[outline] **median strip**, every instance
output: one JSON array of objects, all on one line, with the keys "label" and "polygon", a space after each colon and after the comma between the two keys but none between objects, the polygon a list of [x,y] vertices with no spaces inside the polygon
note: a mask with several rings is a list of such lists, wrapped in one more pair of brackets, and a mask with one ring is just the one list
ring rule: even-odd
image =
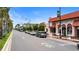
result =
[{"label": "median strip", "polygon": [[6,35],[6,36],[1,39],[0,42],[0,50],[3,51],[10,50],[11,46],[10,47],[11,43],[12,32],[11,32],[7,34]]}]

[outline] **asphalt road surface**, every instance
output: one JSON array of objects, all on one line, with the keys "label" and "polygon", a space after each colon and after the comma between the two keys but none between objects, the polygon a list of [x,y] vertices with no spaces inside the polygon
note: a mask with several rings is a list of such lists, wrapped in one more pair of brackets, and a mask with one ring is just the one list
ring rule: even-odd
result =
[{"label": "asphalt road surface", "polygon": [[57,41],[48,39],[49,38],[39,38],[35,36],[30,35],[23,32],[21,32],[14,30],[13,33],[12,42],[11,51],[77,51],[78,50],[77,47],[71,44],[69,44]]}]

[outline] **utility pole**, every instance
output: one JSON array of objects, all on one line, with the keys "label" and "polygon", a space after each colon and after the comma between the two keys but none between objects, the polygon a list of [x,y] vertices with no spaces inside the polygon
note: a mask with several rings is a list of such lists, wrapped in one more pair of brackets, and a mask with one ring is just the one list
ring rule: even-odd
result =
[{"label": "utility pole", "polygon": [[60,40],[62,38],[61,35],[61,8],[60,6],[57,12],[57,17],[60,23]]}]

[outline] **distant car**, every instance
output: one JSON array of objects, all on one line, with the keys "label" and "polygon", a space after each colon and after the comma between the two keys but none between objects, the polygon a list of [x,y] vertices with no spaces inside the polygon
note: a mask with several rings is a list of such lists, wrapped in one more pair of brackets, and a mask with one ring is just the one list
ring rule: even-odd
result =
[{"label": "distant car", "polygon": [[36,34],[36,36],[42,38],[40,37],[45,38],[47,37],[47,33],[44,31],[38,31]]},{"label": "distant car", "polygon": [[28,31],[25,31],[25,33],[28,33]]},{"label": "distant car", "polygon": [[33,31],[29,33],[32,35],[36,35],[36,33],[37,32]]},{"label": "distant car", "polygon": [[25,31],[25,33],[30,34],[30,31]]},{"label": "distant car", "polygon": [[21,32],[23,32],[23,30],[18,30]]}]

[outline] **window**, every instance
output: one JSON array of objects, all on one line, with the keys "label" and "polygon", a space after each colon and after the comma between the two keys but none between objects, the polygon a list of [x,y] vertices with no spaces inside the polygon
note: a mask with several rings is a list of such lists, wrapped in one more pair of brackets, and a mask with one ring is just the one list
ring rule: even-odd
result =
[{"label": "window", "polygon": [[72,26],[73,25],[69,24],[67,26],[67,34],[72,34]]},{"label": "window", "polygon": [[58,33],[61,33],[61,29],[62,28],[58,27]]},{"label": "window", "polygon": [[58,33],[61,33],[61,25],[58,25]]},{"label": "window", "polygon": [[53,28],[52,32],[55,33],[56,33],[56,28]]},{"label": "window", "polygon": [[50,30],[52,33],[56,33],[56,28],[50,28]]},{"label": "window", "polygon": [[66,36],[66,25],[64,23],[62,26],[62,35],[65,36]]}]

